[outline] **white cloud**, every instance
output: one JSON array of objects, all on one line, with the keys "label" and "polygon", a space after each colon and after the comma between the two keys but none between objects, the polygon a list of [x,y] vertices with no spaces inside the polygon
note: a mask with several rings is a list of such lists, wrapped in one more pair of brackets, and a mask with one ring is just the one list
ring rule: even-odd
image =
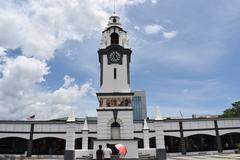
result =
[{"label": "white cloud", "polygon": [[[148,24],[150,25],[146,25],[143,27],[145,34],[151,35],[160,33],[162,34],[164,38],[168,39],[175,38],[173,37],[177,36],[178,32],[173,30],[174,31],[169,31],[165,28],[162,26],[158,24]],[[136,26],[133,28],[137,30],[141,28],[137,26]]]},{"label": "white cloud", "polygon": [[[112,10],[112,3],[108,0],[80,0],[82,1],[74,0],[48,0],[38,1],[28,0],[21,3],[17,3],[13,1],[0,1],[0,45],[1,47],[10,49],[21,48],[25,56],[37,58],[43,60],[48,60],[54,57],[54,51],[65,41],[69,39],[74,39],[81,40],[87,36],[91,36],[96,31],[100,31],[106,25],[109,14],[107,11]],[[142,0],[119,0],[117,3],[120,10],[126,6],[145,2]]]},{"label": "white cloud", "polygon": [[38,83],[44,81],[44,80],[43,76],[48,74],[48,69],[49,69],[46,65],[46,63],[40,61],[34,58],[29,58],[22,56],[20,56],[15,59],[6,58],[4,63],[1,65],[2,71],[2,77],[0,80],[0,90],[6,95],[16,96],[21,94],[23,92],[32,88],[35,83]]},{"label": "white cloud", "polygon": [[[139,3],[143,3],[146,1],[144,0],[117,0],[116,3],[117,8],[118,7],[126,5],[131,5]],[[103,1],[107,1],[108,3],[112,1],[110,0],[111,1],[107,0],[101,0]]]},{"label": "white cloud", "polygon": [[134,26],[134,29],[138,31],[142,29],[138,26]]},{"label": "white cloud", "polygon": [[153,4],[157,4],[158,3],[157,0],[151,0],[152,5]]},{"label": "white cloud", "polygon": [[163,32],[163,36],[168,39],[175,38],[173,37],[177,36],[178,32],[176,31],[170,31],[168,32]]},{"label": "white cloud", "polygon": [[6,56],[6,49],[1,47],[0,48],[0,58],[2,56]]},{"label": "white cloud", "polygon": [[162,25],[154,24],[149,24],[151,25],[146,25],[143,27],[145,32],[145,33],[150,35],[151,34],[156,34],[165,29],[163,28],[165,27],[160,26]]},{"label": "white cloud", "polygon": [[[61,48],[63,43],[68,40],[75,40],[82,41],[86,37],[95,36],[95,31],[99,34],[102,29],[106,26],[109,14],[112,11],[113,5],[110,0],[44,0],[40,1],[28,0],[19,2],[8,0],[10,1],[0,1],[0,79],[0,119],[23,119],[35,113],[37,119],[45,119],[58,118],[64,116],[71,110],[75,111],[77,116],[92,115],[97,107],[97,100],[95,96],[95,91],[90,80],[81,85],[77,84],[74,78],[66,75],[62,86],[52,91],[44,89],[41,85],[46,75],[50,74],[50,69],[46,63],[55,56],[55,50]],[[133,5],[142,3],[146,0],[117,0],[117,13],[121,13],[121,18],[125,18],[124,8],[128,5]],[[23,55],[13,58],[6,57],[6,49],[15,49],[20,48]],[[71,54],[70,51],[67,55]]]},{"label": "white cloud", "polygon": [[66,75],[64,78],[64,84],[60,87],[54,91],[38,90],[38,83],[43,82],[46,75],[49,74],[49,69],[45,62],[40,61],[34,58],[29,58],[22,56],[20,56],[15,59],[6,58],[5,62],[1,64],[0,68],[2,68],[1,75],[2,73],[2,78],[0,78],[0,115],[1,119],[24,119],[30,115],[35,114],[38,119],[46,119],[57,118],[61,117],[66,116],[70,110],[74,110],[77,116],[84,114],[92,114],[97,106],[96,100],[92,98],[94,97],[95,90],[92,86],[91,82],[87,81],[82,85],[77,85],[74,79]]}]

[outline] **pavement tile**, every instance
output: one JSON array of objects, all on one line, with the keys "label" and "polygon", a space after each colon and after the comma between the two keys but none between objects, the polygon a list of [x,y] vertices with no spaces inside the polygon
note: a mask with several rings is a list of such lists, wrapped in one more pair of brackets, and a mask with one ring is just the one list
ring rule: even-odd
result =
[{"label": "pavement tile", "polygon": [[214,155],[200,155],[184,156],[177,156],[169,157],[168,160],[240,160],[240,154],[218,154]]}]

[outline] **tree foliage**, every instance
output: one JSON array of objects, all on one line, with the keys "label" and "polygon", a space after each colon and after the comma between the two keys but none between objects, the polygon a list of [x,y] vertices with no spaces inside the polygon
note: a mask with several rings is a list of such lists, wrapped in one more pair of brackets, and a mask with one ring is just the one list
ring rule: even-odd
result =
[{"label": "tree foliage", "polygon": [[224,113],[219,117],[240,117],[240,101],[236,101],[238,102],[234,102],[232,105],[232,107],[225,110],[224,109]]}]

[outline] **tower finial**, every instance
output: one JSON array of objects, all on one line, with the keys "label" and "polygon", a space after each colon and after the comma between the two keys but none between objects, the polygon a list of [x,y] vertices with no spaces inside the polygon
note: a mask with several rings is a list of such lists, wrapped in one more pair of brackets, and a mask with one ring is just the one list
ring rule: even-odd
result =
[{"label": "tower finial", "polygon": [[113,13],[115,16],[116,12],[116,0],[112,0],[114,1],[114,8]]}]

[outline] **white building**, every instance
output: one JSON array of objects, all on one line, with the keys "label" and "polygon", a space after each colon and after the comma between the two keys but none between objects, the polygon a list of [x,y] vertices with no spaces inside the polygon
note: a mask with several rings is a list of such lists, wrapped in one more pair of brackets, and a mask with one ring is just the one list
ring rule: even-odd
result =
[{"label": "white building", "polygon": [[134,94],[131,90],[130,85],[130,65],[132,52],[128,45],[128,41],[127,32],[123,29],[118,16],[110,16],[108,25],[102,33],[101,47],[98,52],[100,65],[100,82],[101,86],[97,95],[99,102],[99,106],[97,110],[97,117],[79,118],[75,118],[73,113],[66,118],[46,121],[0,121],[0,154],[24,154],[26,150],[28,156],[43,155],[59,155],[67,160],[78,158],[88,159],[87,157],[94,157],[99,145],[105,146],[108,143],[113,145],[120,143],[126,146],[128,151],[125,159],[141,159],[141,157],[148,157],[148,159],[154,158],[160,160],[166,159],[166,154],[191,154],[199,152],[221,152],[234,149],[237,143],[240,143],[240,118],[221,119],[219,118],[183,119],[165,120],[159,118],[141,121],[134,121],[133,117],[132,98]]}]

